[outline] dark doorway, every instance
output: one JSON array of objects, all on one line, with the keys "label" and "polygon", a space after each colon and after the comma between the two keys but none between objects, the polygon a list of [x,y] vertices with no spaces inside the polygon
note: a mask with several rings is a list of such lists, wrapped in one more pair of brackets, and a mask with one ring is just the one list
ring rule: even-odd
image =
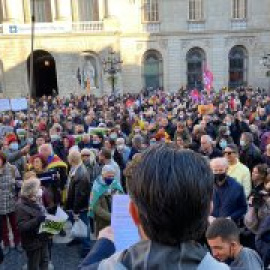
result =
[{"label": "dark doorway", "polygon": [[203,74],[203,68],[205,61],[205,52],[200,48],[192,48],[187,54],[186,60],[187,62],[187,85],[188,89],[192,89],[196,88],[200,90],[204,89]]},{"label": "dark doorway", "polygon": [[236,46],[231,49],[231,50],[229,54],[229,87],[232,89],[242,86],[246,86],[248,84],[247,81],[247,76],[248,58],[248,54],[247,49],[242,46]]},{"label": "dark doorway", "polygon": [[[33,86],[31,90],[31,97],[38,98],[44,96],[53,96],[58,95],[58,91],[56,71],[55,61],[52,55],[44,50],[38,50],[33,52],[34,59]],[[30,61],[31,57],[29,56],[27,60],[28,80],[30,86]]]}]

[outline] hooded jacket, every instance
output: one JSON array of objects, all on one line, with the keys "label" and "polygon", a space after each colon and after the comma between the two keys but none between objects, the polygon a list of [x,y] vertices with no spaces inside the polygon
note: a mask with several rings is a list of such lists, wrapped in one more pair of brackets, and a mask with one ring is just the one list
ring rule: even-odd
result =
[{"label": "hooded jacket", "polygon": [[[82,270],[131,270],[129,269],[138,270],[151,270],[149,269],[161,270],[229,270],[228,266],[222,263],[217,262],[207,251],[205,248],[198,244],[191,242],[182,244],[178,247],[165,246],[148,240],[149,241],[142,241],[134,245],[127,250],[121,253],[115,253],[113,256],[98,263],[96,258],[100,257],[96,249],[92,251],[95,253],[95,258],[91,258],[91,253],[78,269]],[[113,245],[109,240],[101,239],[100,246],[100,251],[104,250],[104,244],[107,240],[107,245]],[[87,259],[89,263],[87,266]]]}]

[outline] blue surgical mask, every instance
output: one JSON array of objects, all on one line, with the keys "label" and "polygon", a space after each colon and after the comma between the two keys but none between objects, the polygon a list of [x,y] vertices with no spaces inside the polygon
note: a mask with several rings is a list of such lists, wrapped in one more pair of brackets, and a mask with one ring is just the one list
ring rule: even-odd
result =
[{"label": "blue surgical mask", "polygon": [[246,145],[245,141],[244,140],[240,140],[240,145],[241,147],[245,147]]},{"label": "blue surgical mask", "polygon": [[13,142],[15,143],[11,143],[9,146],[10,149],[14,151],[17,151],[19,148],[19,146],[17,142]]},{"label": "blue surgical mask", "polygon": [[113,177],[106,177],[108,178],[104,178],[104,182],[107,183],[105,184],[109,186],[113,183],[114,179]]},{"label": "blue surgical mask", "polygon": [[52,142],[53,140],[53,142],[58,140],[59,139],[61,138],[57,135],[52,135],[50,136],[51,140]]},{"label": "blue surgical mask", "polygon": [[219,144],[219,146],[223,149],[225,149],[227,146],[227,141],[223,140],[221,140]]},{"label": "blue surgical mask", "polygon": [[112,133],[111,135],[110,133],[110,137],[112,140],[116,140],[118,137],[116,133]]}]

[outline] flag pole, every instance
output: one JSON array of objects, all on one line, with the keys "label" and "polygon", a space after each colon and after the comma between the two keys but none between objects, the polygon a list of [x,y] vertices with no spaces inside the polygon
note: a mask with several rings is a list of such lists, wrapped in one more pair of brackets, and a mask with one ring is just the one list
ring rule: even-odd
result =
[{"label": "flag pole", "polygon": [[31,98],[33,93],[34,83],[34,48],[35,30],[35,0],[32,0],[32,4],[31,21],[31,45],[30,64],[30,74],[29,76],[30,80],[29,87],[29,91],[28,96],[29,94],[28,101],[28,117],[27,115],[28,123],[28,136],[29,138],[30,130],[30,114]]}]

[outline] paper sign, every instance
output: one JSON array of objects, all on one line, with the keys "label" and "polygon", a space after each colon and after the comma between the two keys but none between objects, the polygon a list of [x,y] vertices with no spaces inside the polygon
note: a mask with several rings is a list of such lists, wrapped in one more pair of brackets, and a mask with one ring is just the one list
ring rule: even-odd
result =
[{"label": "paper sign", "polygon": [[11,104],[11,107],[12,111],[20,111],[27,110],[28,106],[27,99],[25,98],[21,98],[19,99],[12,99],[10,100]]},{"label": "paper sign", "polygon": [[0,99],[0,112],[8,111],[11,110],[9,99]]},{"label": "paper sign", "polygon": [[198,108],[198,113],[202,115],[210,114],[214,112],[214,108],[213,104],[208,104],[210,105],[199,105]]},{"label": "paper sign", "polygon": [[[39,230],[39,234],[42,233],[47,233],[55,235],[55,234],[59,234],[61,230],[63,230],[66,221],[67,220],[62,218],[64,217],[55,216],[48,214],[46,214],[46,218],[44,222],[42,223],[41,224]],[[62,215],[61,213],[60,215]]]},{"label": "paper sign", "polygon": [[114,241],[117,252],[127,249],[131,246],[140,241],[139,232],[138,234],[138,229],[135,225],[129,213],[129,203],[130,199],[128,195],[115,195],[113,197],[112,212],[112,216],[111,223],[114,234]]}]

